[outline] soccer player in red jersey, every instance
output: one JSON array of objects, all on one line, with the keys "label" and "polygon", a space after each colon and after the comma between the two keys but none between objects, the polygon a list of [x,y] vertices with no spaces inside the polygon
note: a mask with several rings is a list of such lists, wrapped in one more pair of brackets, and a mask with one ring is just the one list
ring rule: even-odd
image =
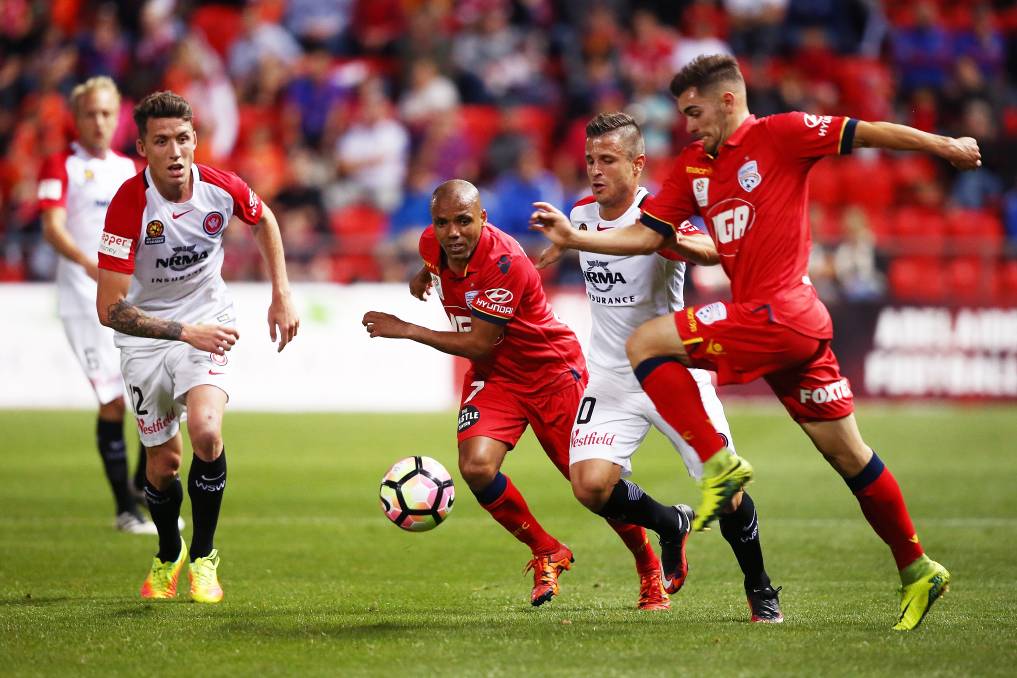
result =
[{"label": "soccer player in red jersey", "polygon": [[145,599],[175,598],[179,576],[188,555],[177,522],[184,494],[178,472],[183,451],[180,423],[184,410],[193,453],[187,483],[193,522],[189,569],[191,600],[217,604],[224,596],[216,573],[220,559],[213,542],[227,479],[227,466],[221,426],[230,391],[230,374],[235,367],[226,354],[240,337],[235,328],[235,306],[221,276],[223,237],[233,215],[250,225],[271,279],[272,297],[267,316],[272,341],[278,329],[280,352],[295,336],[300,323],[291,299],[279,226],[273,213],[238,175],[193,162],[197,142],[190,105],[180,96],[168,91],[149,94],[133,111],[138,130],[137,150],[148,162],[147,168],[122,184],[108,208],[99,249],[96,306],[101,323],[114,329],[123,378],[128,387],[141,439],[148,451],[146,498],[159,537],[159,549],[140,591]]},{"label": "soccer player in red jersey", "polygon": [[[470,360],[471,366],[464,378],[458,426],[460,473],[483,508],[511,534],[531,549],[534,580],[530,603],[538,607],[559,593],[558,577],[574,562],[572,551],[545,530],[531,512],[519,491],[500,469],[505,458],[529,425],[554,466],[568,479],[570,432],[587,380],[587,369],[578,340],[570,329],[554,317],[536,270],[516,241],[489,223],[476,188],[467,181],[453,180],[441,184],[433,193],[431,204],[432,224],[421,236],[419,249],[425,265],[410,283],[411,294],[423,301],[434,288],[447,312],[454,331],[434,331],[377,311],[367,312],[362,321],[371,337],[406,338]],[[609,520],[635,557],[641,584],[639,609],[667,609],[670,604],[661,582],[660,563],[641,527]]]},{"label": "soccer player in red jersey", "polygon": [[853,413],[852,393],[830,348],[833,322],[806,275],[811,236],[806,218],[808,173],[821,157],[867,147],[930,152],[965,170],[981,165],[975,139],[942,137],[886,122],[869,123],[845,117],[788,113],[757,119],[748,112],[744,80],[733,57],[719,55],[698,57],[675,76],[670,87],[690,132],[699,138],[679,155],[660,193],[644,202],[637,223],[593,236],[572,228],[566,216],[546,203],[537,203],[532,224],[560,246],[610,254],[650,253],[681,234],[674,228],[694,213],[704,217],[732,286],[732,302],[693,307],[649,321],[635,331],[625,346],[636,376],[662,416],[690,443],[704,463],[701,500],[694,527],[702,530],[752,476],[751,465],[727,449],[705,413],[689,367],[715,370],[721,383],[746,383],[762,376],[822,454],[847,483],[874,531],[888,544],[901,575],[902,598],[895,630],[915,629],[950,581],[949,571],[925,555],[894,477],[861,437]]}]

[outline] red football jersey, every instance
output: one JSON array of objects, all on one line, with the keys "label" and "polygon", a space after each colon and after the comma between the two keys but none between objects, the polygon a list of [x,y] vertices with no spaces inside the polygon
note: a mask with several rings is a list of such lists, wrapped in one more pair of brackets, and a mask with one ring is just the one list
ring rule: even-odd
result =
[{"label": "red football jersey", "polygon": [[516,240],[490,224],[486,224],[464,274],[460,277],[447,266],[444,254],[431,225],[423,232],[419,244],[420,255],[431,274],[433,284],[454,329],[461,332],[470,331],[473,317],[504,326],[503,334],[489,357],[483,361],[471,361],[471,374],[468,378],[496,382],[515,391],[530,392],[541,391],[552,392],[586,375],[586,366],[579,342],[570,328],[555,317],[548,302],[537,271]]},{"label": "red football jersey", "polygon": [[813,338],[832,337],[832,321],[807,277],[811,238],[807,217],[808,173],[822,156],[851,152],[857,120],[844,117],[812,115],[798,112],[760,118],[749,116],[720,148],[716,156],[707,155],[701,141],[688,145],[679,155],[660,192],[643,203],[641,222],[667,236],[692,214],[702,215],[719,252],[720,262],[731,281],[733,301],[769,305],[772,320]]}]

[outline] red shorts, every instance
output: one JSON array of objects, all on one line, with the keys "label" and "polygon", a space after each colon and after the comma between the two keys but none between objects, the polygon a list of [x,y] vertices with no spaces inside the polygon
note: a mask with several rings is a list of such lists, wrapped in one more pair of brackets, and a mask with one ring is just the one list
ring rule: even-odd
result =
[{"label": "red shorts", "polygon": [[458,423],[458,439],[460,443],[472,437],[483,436],[505,442],[512,450],[529,424],[548,457],[564,476],[568,479],[570,435],[578,406],[584,392],[588,377],[584,374],[580,381],[569,377],[564,387],[550,393],[521,394],[508,390],[499,384],[472,380],[469,375],[464,379]]},{"label": "red shorts", "polygon": [[798,422],[836,420],[853,413],[853,397],[848,380],[840,374],[837,360],[829,345],[829,340],[808,337],[788,327],[771,321],[768,307],[757,303],[717,303],[687,308],[675,314],[675,325],[693,366],[717,372],[719,384],[745,383],[763,377],[794,419]]}]

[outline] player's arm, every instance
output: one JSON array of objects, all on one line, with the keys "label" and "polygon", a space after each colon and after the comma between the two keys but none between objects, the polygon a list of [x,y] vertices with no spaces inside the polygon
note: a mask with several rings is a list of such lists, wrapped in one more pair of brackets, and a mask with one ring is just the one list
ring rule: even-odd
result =
[{"label": "player's arm", "polygon": [[375,311],[370,311],[364,315],[362,322],[371,337],[377,337],[409,339],[434,348],[442,352],[463,357],[472,360],[482,360],[490,354],[503,332],[503,325],[473,316],[470,331],[465,332],[445,331],[437,331],[404,321],[393,315]]},{"label": "player's arm", "polygon": [[182,341],[200,350],[222,355],[234,345],[240,334],[233,328],[215,325],[197,325],[159,318],[147,314],[126,299],[130,283],[130,275],[116,271],[100,268],[98,273],[97,312],[101,323],[124,334],[147,338]]},{"label": "player's arm", "polygon": [[261,255],[269,270],[272,289],[272,300],[268,312],[268,320],[271,341],[276,341],[276,331],[278,327],[279,335],[278,352],[282,350],[296,336],[299,326],[299,318],[293,303],[287,274],[282,240],[278,221],[270,208],[263,204],[260,219],[252,225],[252,230]]},{"label": "player's arm", "polygon": [[83,267],[88,275],[95,281],[98,277],[98,269],[96,260],[88,257],[75,243],[66,227],[67,215],[66,208],[61,206],[42,208],[41,214],[44,237],[57,253],[70,261]]},{"label": "player's arm", "polygon": [[597,233],[579,230],[572,227],[570,221],[560,210],[546,202],[534,202],[535,209],[530,220],[530,229],[541,233],[554,244],[565,249],[574,249],[589,252],[624,256],[629,255],[648,254],[656,251],[667,241],[664,236],[638,222],[628,226]]},{"label": "player's arm", "polygon": [[925,151],[949,161],[953,166],[963,170],[975,168],[981,166],[980,153],[976,139],[969,137],[954,138],[929,133],[904,125],[886,122],[870,122],[858,121],[854,134],[853,147],[871,147],[892,150],[915,151]]},{"label": "player's arm", "polygon": [[663,248],[677,254],[687,261],[704,266],[719,264],[719,256],[715,244],[710,236],[699,231],[694,226],[688,225],[693,231],[688,233],[676,232],[674,236],[666,241]]}]

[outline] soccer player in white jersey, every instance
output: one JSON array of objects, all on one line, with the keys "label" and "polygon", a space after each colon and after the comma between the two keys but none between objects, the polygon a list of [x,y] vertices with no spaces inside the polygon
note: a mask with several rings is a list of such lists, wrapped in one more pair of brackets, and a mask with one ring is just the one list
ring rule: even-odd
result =
[{"label": "soccer player in white jersey", "polygon": [[189,103],[173,92],[157,92],[143,99],[133,111],[138,130],[137,149],[149,166],[121,186],[109,207],[99,248],[97,310],[102,323],[114,329],[116,342],[121,351],[121,368],[142,440],[149,452],[146,497],[159,537],[159,549],[141,589],[142,598],[172,598],[189,551],[176,526],[184,493],[178,475],[182,453],[180,418],[186,409],[188,433],[194,453],[188,476],[188,494],[192,504],[193,537],[190,546],[190,596],[197,602],[218,603],[224,595],[216,574],[220,556],[212,544],[226,481],[226,459],[220,427],[230,390],[229,375],[234,366],[226,355],[239,337],[235,326],[234,305],[221,276],[223,235],[233,215],[250,225],[271,277],[272,297],[268,312],[269,335],[281,351],[296,335],[299,322],[290,295],[279,226],[272,212],[238,175],[193,163],[196,140]]},{"label": "soccer player in white jersey", "polygon": [[[119,186],[137,172],[133,161],[109,148],[119,119],[120,95],[114,82],[109,77],[95,77],[75,87],[70,98],[78,138],[65,150],[46,159],[40,171],[38,194],[44,236],[60,256],[57,268],[58,311],[70,345],[92,387],[99,403],[96,439],[106,476],[113,492],[116,508],[115,527],[124,533],[155,534],[155,526],[140,513],[130,486],[123,423],[125,413],[124,388],[112,331],[99,323],[95,310],[97,267],[96,258],[107,207]],[[142,489],[145,470],[145,450],[141,447],[135,477],[136,489]]]},{"label": "soccer player in white jersey", "polygon": [[[699,479],[703,467],[696,453],[659,414],[632,372],[625,348],[626,340],[636,328],[649,319],[682,309],[685,259],[696,261],[698,248],[714,249],[710,237],[688,222],[680,226],[686,248],[679,253],[667,250],[651,255],[617,256],[579,252],[591,308],[592,328],[588,358],[590,378],[573,427],[570,452],[571,481],[576,498],[591,511],[611,519],[638,524],[659,534],[666,592],[673,593],[682,587],[688,568],[684,550],[693,515],[688,505],[665,506],[655,501],[639,486],[623,477],[631,474],[631,459],[652,426],[661,431],[678,451],[691,477]],[[648,192],[638,185],[645,161],[643,138],[636,122],[627,113],[598,114],[586,127],[586,166],[592,194],[576,203],[569,216],[575,229],[598,232],[628,225],[639,217],[640,205]],[[752,621],[778,623],[783,620],[777,595],[764,568],[755,507],[749,494],[742,492],[731,501],[720,521],[721,532],[728,541],[741,568]],[[731,431],[708,371],[692,370],[711,421],[733,450]],[[561,251],[552,245],[542,256],[543,265],[560,256]]]}]

